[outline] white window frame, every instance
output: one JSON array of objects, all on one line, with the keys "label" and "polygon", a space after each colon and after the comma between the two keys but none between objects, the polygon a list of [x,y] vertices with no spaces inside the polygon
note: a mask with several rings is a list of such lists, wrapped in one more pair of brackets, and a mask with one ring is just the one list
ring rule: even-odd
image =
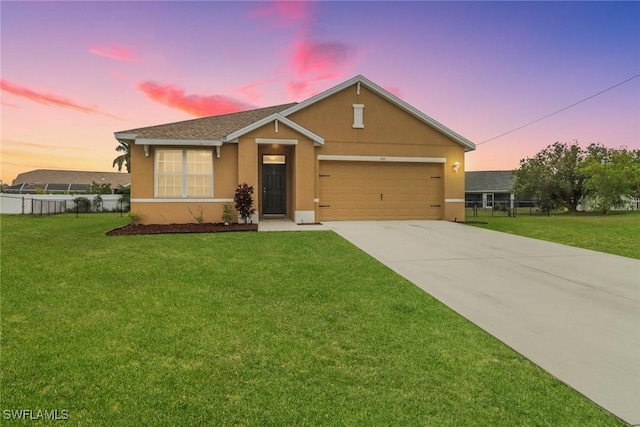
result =
[{"label": "white window frame", "polygon": [[[213,150],[201,149],[194,149],[156,148],[154,151],[154,159],[153,163],[154,173],[154,198],[163,199],[193,199],[214,198],[214,157]],[[168,173],[160,174],[157,166],[158,154],[163,151],[180,151],[182,158],[182,169],[180,173],[182,177],[182,195],[166,196],[162,196],[158,195],[158,175],[174,175],[177,173]],[[205,176],[209,174],[190,173],[188,172],[187,161],[187,152],[191,151],[205,151],[210,153],[211,157],[211,167],[210,180],[209,184],[211,189],[210,194],[206,195],[189,195],[188,190],[189,176]]]},{"label": "white window frame", "polygon": [[493,208],[495,201],[495,197],[494,193],[484,193],[483,196],[483,200],[484,208]]},{"label": "white window frame", "polygon": [[351,127],[358,129],[364,128],[364,123],[363,114],[364,104],[353,104],[354,114],[354,119],[353,126]]}]

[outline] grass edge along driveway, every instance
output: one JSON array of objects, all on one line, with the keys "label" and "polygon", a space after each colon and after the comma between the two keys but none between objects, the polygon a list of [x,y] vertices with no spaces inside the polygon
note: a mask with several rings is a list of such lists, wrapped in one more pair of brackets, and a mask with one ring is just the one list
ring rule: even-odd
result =
[{"label": "grass edge along driveway", "polygon": [[624,425],[619,420],[406,281],[332,232],[248,233],[106,237],[104,232],[126,222],[113,214],[45,217],[1,217],[2,393],[0,397],[1,417],[9,410],[67,410],[70,424],[121,425],[295,425],[596,425]]},{"label": "grass edge along driveway", "polygon": [[567,214],[569,213],[554,214],[550,216],[540,215],[520,215],[514,218],[504,216],[504,214],[497,216],[484,215],[476,218],[467,215],[467,221],[480,221],[471,225],[479,227],[567,245],[636,259],[640,259],[640,211],[612,211],[607,215],[598,215],[590,213]]}]

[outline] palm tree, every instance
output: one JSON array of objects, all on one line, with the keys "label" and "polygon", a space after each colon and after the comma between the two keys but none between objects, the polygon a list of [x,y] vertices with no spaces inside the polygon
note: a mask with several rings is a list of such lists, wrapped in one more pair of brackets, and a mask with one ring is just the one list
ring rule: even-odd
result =
[{"label": "palm tree", "polygon": [[118,173],[122,170],[123,163],[124,164],[128,173],[131,173],[130,166],[130,153],[129,149],[130,149],[129,143],[119,140],[119,146],[115,150],[123,153],[114,159],[112,167],[118,166]]}]

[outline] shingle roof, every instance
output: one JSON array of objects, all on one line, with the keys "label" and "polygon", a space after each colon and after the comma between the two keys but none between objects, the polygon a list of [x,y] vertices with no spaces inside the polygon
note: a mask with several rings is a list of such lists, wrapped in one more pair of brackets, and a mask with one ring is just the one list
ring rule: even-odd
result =
[{"label": "shingle roof", "polygon": [[513,182],[513,171],[509,170],[507,171],[473,171],[465,173],[465,193],[478,192],[510,192]]},{"label": "shingle roof", "polygon": [[290,103],[281,105],[262,108],[223,115],[213,116],[171,123],[116,132],[116,137],[120,134],[136,134],[136,138],[149,139],[171,139],[220,140],[225,136],[233,132],[271,115],[285,110],[297,104],[298,103]]},{"label": "shingle roof", "polygon": [[59,170],[37,169],[32,171],[21,173],[13,180],[12,185],[27,183],[36,184],[45,184],[49,183],[58,184],[85,184],[89,185],[93,182],[100,183],[109,183],[113,189],[121,185],[125,186],[131,184],[130,173],[107,172],[85,171]]}]

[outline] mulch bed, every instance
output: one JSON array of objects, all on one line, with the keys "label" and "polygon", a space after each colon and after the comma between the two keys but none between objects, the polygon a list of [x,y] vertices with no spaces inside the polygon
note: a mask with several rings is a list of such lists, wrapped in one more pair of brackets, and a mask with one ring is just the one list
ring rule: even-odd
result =
[{"label": "mulch bed", "polygon": [[221,223],[205,223],[201,224],[193,223],[188,224],[159,224],[137,225],[129,225],[106,232],[106,235],[110,236],[117,235],[161,234],[190,233],[203,233],[226,232],[235,232],[258,231],[258,224],[233,224],[225,225]]}]

